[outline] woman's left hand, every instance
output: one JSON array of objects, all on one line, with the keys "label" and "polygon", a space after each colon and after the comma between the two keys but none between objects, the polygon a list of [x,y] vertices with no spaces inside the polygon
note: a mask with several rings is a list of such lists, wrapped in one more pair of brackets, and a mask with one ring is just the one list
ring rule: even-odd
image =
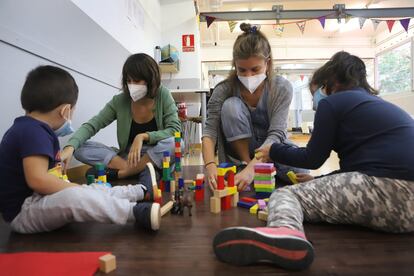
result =
[{"label": "woman's left hand", "polygon": [[140,134],[138,134],[134,139],[134,140],[131,146],[128,156],[128,164],[130,167],[134,167],[138,165],[138,163],[140,160],[141,151],[144,139],[142,135]]}]

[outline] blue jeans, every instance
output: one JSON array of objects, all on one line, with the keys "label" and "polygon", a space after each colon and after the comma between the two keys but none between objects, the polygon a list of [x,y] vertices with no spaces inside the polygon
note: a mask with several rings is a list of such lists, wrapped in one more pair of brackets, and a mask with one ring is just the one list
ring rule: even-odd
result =
[{"label": "blue jeans", "polygon": [[[119,153],[113,148],[107,146],[101,143],[92,141],[87,141],[79,148],[73,153],[76,159],[84,163],[92,166],[98,163],[103,163],[106,165],[117,155],[124,159],[126,159],[130,150],[128,149],[124,152]],[[175,144],[174,137],[171,137],[161,140],[155,145],[148,145],[144,144],[141,151],[141,156],[147,153],[149,157],[158,169],[162,169],[163,152],[168,151],[170,152],[171,159],[171,164],[173,164],[175,160],[174,156],[175,150]]]}]

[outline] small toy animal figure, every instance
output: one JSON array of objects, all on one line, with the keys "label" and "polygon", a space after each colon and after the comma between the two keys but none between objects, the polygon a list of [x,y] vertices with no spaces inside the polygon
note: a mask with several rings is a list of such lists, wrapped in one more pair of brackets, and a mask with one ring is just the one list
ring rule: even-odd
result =
[{"label": "small toy animal figure", "polygon": [[183,213],[183,206],[181,196],[181,192],[180,190],[176,190],[174,194],[174,203],[171,212],[173,214],[178,214],[182,215]]},{"label": "small toy animal figure", "polygon": [[174,197],[175,201],[173,207],[171,211],[172,214],[176,214],[183,215],[184,213],[184,207],[187,207],[189,211],[189,216],[192,216],[191,210],[193,205],[192,206],[193,198],[193,192],[186,189],[185,193],[181,188],[181,190],[175,191],[175,193]]}]

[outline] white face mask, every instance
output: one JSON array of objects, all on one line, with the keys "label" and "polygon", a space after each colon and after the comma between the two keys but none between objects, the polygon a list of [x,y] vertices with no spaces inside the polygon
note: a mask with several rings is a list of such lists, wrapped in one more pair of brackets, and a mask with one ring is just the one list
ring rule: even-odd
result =
[{"label": "white face mask", "polygon": [[265,73],[260,73],[262,74],[259,74],[247,77],[241,76],[238,75],[238,77],[241,82],[250,92],[250,93],[254,93],[254,92],[257,88],[266,78],[267,77]]},{"label": "white face mask", "polygon": [[146,85],[138,84],[128,84],[128,89],[130,93],[132,100],[135,102],[141,99],[146,96],[147,92],[147,87]]}]

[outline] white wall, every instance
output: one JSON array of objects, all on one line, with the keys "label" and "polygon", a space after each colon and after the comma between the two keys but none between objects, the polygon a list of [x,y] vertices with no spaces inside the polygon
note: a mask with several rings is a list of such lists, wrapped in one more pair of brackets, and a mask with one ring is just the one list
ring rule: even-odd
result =
[{"label": "white wall", "polygon": [[161,8],[159,0],[71,0],[76,5],[96,22],[100,26],[131,53],[143,52],[153,56],[155,46],[160,44],[161,40]]},{"label": "white wall", "polygon": [[[69,0],[1,0],[0,5],[0,89],[1,96],[0,107],[1,112],[0,129],[1,138],[16,117],[24,114],[20,104],[20,92],[27,74],[32,69],[40,65],[49,64],[62,67],[71,73],[78,84],[80,92],[76,111],[74,115],[73,125],[76,128],[100,111],[103,107],[119,90],[122,65],[131,52],[146,52],[152,55],[154,45],[160,41],[159,23],[147,19],[151,16],[160,16],[159,1],[140,1],[145,12],[144,28],[140,30],[120,19],[126,16],[123,1],[88,1],[75,1],[77,5]],[[117,146],[115,124],[99,132],[94,139],[109,145]],[[117,35],[117,30],[124,28],[128,31]],[[86,13],[91,13],[93,20]]]},{"label": "white wall", "polygon": [[[200,88],[201,82],[201,70],[200,47],[200,38],[193,0],[178,0],[173,1],[166,0],[162,2],[161,12],[162,40],[161,47],[170,44],[176,47],[179,52],[180,58],[180,69],[178,73],[168,73],[162,74],[163,83],[169,87],[175,89],[179,86],[182,89]],[[194,34],[195,50],[194,52],[182,52],[182,34]]]}]

